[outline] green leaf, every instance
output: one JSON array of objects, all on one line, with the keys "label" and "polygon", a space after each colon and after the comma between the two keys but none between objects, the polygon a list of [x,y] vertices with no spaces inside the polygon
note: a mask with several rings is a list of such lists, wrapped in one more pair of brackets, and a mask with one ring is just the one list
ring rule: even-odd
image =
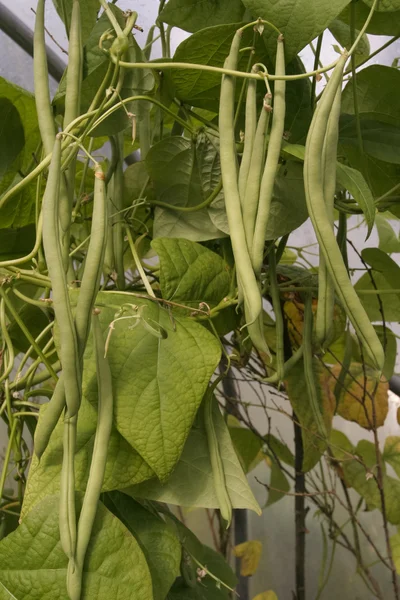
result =
[{"label": "green leaf", "polygon": [[241,21],[245,10],[241,0],[220,0],[216,3],[215,0],[202,0],[202,3],[197,0],[170,0],[161,13],[159,19],[171,25],[190,32],[194,32],[211,26],[230,23],[236,23]]},{"label": "green leaf", "polygon": [[384,461],[391,465],[398,477],[400,477],[400,437],[396,436],[388,436],[385,441],[385,444],[382,457]]},{"label": "green leaf", "polygon": [[[25,142],[22,146],[17,156],[10,165],[8,170],[0,182],[0,202],[2,194],[21,180],[22,178],[18,171],[26,172],[32,163],[32,155],[36,152],[40,140],[37,121],[35,102],[32,94],[0,77],[0,98],[3,102],[10,101],[18,115],[23,128],[23,138]],[[35,183],[11,198],[0,210],[0,229],[12,227],[19,228],[27,226],[35,221]],[[10,143],[14,153],[16,148],[13,144],[13,136],[17,135],[20,143],[22,133],[18,126],[16,132],[6,138],[8,147]],[[8,123],[4,123],[5,128]]]},{"label": "green leaf", "polygon": [[[379,65],[373,65],[361,70],[357,75],[357,90],[358,106],[360,115],[369,119],[377,120],[397,126],[400,126],[400,107],[397,98],[397,91],[400,86],[400,71],[387,66]],[[342,99],[342,113],[354,114],[353,82],[350,80],[344,89]]]},{"label": "green leaf", "polygon": [[379,239],[379,249],[384,252],[389,253],[400,252],[400,239],[391,226],[390,221],[393,222],[393,218],[390,213],[378,213],[375,219],[375,223],[377,228]]},{"label": "green leaf", "polygon": [[[400,10],[395,13],[379,12],[375,11],[365,33],[379,35],[395,36],[400,34]],[[355,6],[355,26],[359,29],[363,26],[367,19],[370,9],[364,2],[357,2]],[[339,18],[349,24],[351,23],[350,9],[348,5],[340,15]]]},{"label": "green leaf", "polygon": [[[310,402],[304,400],[308,398],[304,369],[304,365],[303,361],[299,361],[290,371],[286,380],[287,391],[291,405],[298,419],[302,428],[302,434],[304,453],[302,468],[302,472],[307,472],[313,468],[318,462],[326,447],[326,442],[318,437],[318,428]],[[314,367],[315,381],[319,402],[328,433],[331,428],[333,414],[329,399],[323,391],[320,384],[319,379],[322,372],[322,368],[319,362],[315,359],[313,363]]]},{"label": "green leaf", "polygon": [[[19,316],[34,338],[38,336],[49,323],[49,317],[45,312],[38,307],[22,302],[18,310]],[[30,346],[30,342],[26,338],[19,326],[11,316],[10,318],[9,334],[13,343],[16,352],[26,352]],[[28,297],[30,296],[34,298],[39,296],[38,291],[30,286],[19,287],[22,293],[28,292]],[[50,335],[40,342],[45,344],[49,339]],[[36,358],[36,352],[32,352],[32,356]],[[16,304],[13,299],[14,306]]]},{"label": "green leaf", "polygon": [[0,242],[0,261],[8,260],[22,257],[26,255],[31,251],[35,244],[36,232],[34,225],[29,225],[22,228],[3,229],[1,233]]},{"label": "green leaf", "polygon": [[[399,289],[400,279],[400,268],[396,262],[387,254],[378,248],[367,248],[362,251],[362,257],[371,267],[375,271],[377,271],[382,274],[390,286],[395,289]],[[400,292],[398,296],[400,299]]]},{"label": "green leaf", "polygon": [[[137,321],[133,316],[130,324],[126,319],[115,323],[115,329],[111,336],[107,354],[113,378],[115,424],[121,434],[152,468],[160,479],[165,479],[171,472],[181,453],[194,418],[210,379],[219,361],[221,353],[219,341],[203,327],[189,318],[172,315],[155,302],[145,301],[135,296],[124,293],[99,293],[96,300],[103,305],[99,320],[104,332],[113,320],[117,308],[129,302],[143,308],[143,316],[153,328],[165,330],[167,338],[159,339],[140,324],[133,328]],[[87,394],[94,394],[97,384],[94,375],[88,383]],[[88,355],[92,348],[89,341]],[[135,313],[131,310],[127,315]]]},{"label": "green leaf", "polygon": [[[285,51],[287,63],[294,58],[304,47],[325,30],[332,21],[344,8],[350,0],[319,0],[311,3],[307,0],[285,0],[278,2],[271,0],[243,0],[244,5],[248,8],[254,17],[261,17],[273,23],[285,36]],[[276,51],[277,32],[267,27],[264,35],[267,39],[267,48],[274,55]]]},{"label": "green leaf", "polygon": [[[292,81],[286,87],[285,139],[290,139],[291,143],[301,142],[305,142],[309,126],[312,118],[311,97],[311,81],[307,78]],[[305,67],[299,57],[296,57],[291,63],[287,65],[286,69],[287,75],[295,75],[305,72]]]},{"label": "green leaf", "polygon": [[[375,289],[368,272],[359,279],[355,285],[355,289],[359,295],[361,301],[371,321],[382,321],[382,315],[377,294],[374,293]],[[398,293],[394,292],[392,293],[384,293],[380,295],[380,300],[382,304],[384,316],[386,322],[398,322],[400,319],[400,299]],[[373,272],[374,280],[378,290],[386,290],[390,291],[393,287],[387,280],[384,275],[378,272]],[[374,292],[366,294],[362,293],[363,290]]]},{"label": "green leaf", "polygon": [[[79,414],[75,460],[76,486],[77,491],[85,491],[88,478],[93,449],[97,418],[97,387],[91,383],[95,377],[95,362],[87,352],[84,363],[83,395]],[[33,456],[25,493],[22,514],[23,518],[42,498],[59,493],[63,450],[63,418],[62,416],[52,435],[48,446],[39,463],[37,456]],[[154,472],[113,426],[108,446],[106,469],[102,488],[103,492],[125,487],[137,483],[154,476]],[[43,405],[40,411],[41,416],[46,409],[47,405]],[[41,420],[39,416],[38,430],[41,426]],[[88,391],[88,383],[91,388],[90,397]]]},{"label": "green leaf", "polygon": [[[338,18],[332,21],[329,26],[329,30],[342,47],[349,49],[352,45],[351,27]],[[354,53],[356,65],[368,58],[370,51],[370,46],[368,38],[365,33],[360,40],[356,48]],[[360,32],[356,29],[353,36],[357,37]]]},{"label": "green leaf", "polygon": [[382,344],[385,349],[385,362],[382,370],[382,374],[389,380],[393,375],[395,370],[397,354],[397,338],[391,329],[385,324],[385,328],[381,325],[375,325],[374,327]]},{"label": "green leaf", "polygon": [[308,214],[305,200],[303,176],[303,170],[301,165],[294,161],[287,161],[285,165],[281,166],[275,181],[268,223],[266,233],[266,239],[271,240],[276,239],[287,234],[296,229],[307,220]]},{"label": "green leaf", "polygon": [[256,467],[261,461],[263,457],[261,451],[263,444],[262,440],[249,429],[239,426],[230,426],[229,429],[230,435],[236,452],[245,473],[248,473]]},{"label": "green leaf", "polygon": [[[68,600],[66,588],[66,577],[68,560],[63,551],[59,539],[59,504],[57,496],[50,496],[34,508],[18,528],[0,543],[0,580],[3,587],[12,595],[7,598],[29,598],[29,600]],[[121,522],[106,509],[103,504],[99,504],[84,567],[82,597],[89,599],[106,600],[110,598],[139,598],[143,600],[153,600],[151,576],[144,555],[135,539]]]},{"label": "green leaf", "polygon": [[[399,11],[400,9],[400,0],[380,0],[376,8],[377,12],[390,12]],[[371,7],[373,3],[373,0],[363,0],[367,6]]]},{"label": "green leaf", "polygon": [[13,163],[21,151],[24,146],[25,141],[24,136],[24,130],[19,113],[16,107],[8,98],[0,97],[0,113],[2,117],[0,128],[0,179],[4,176],[8,169]]},{"label": "green leaf", "polygon": [[[399,149],[400,141],[400,127],[391,124],[370,119],[361,118],[360,123],[361,131],[363,142],[363,151],[367,154],[377,159],[382,161],[396,164],[400,164],[400,153]],[[356,118],[350,115],[342,115],[340,124],[339,139],[340,146],[358,146]]]},{"label": "green leaf", "polygon": [[281,461],[292,467],[294,467],[295,462],[294,457],[291,451],[287,445],[279,439],[272,434],[267,434],[265,437],[266,443],[269,449],[268,456],[276,457]]},{"label": "green leaf", "polygon": [[336,459],[341,460],[347,460],[350,454],[354,454],[354,447],[346,435],[342,432],[333,428],[330,435],[330,439],[331,449],[333,454]]},{"label": "green leaf", "polygon": [[[157,199],[168,204],[186,207],[197,206],[208,197],[208,191],[205,186],[204,178],[206,174],[202,163],[201,149],[189,140],[181,137],[168,137],[159,142],[150,149],[146,159],[146,165],[153,182]],[[165,208],[157,207],[155,212],[154,231],[154,237],[181,237],[194,241],[202,241],[226,236],[212,222],[207,208],[192,212],[181,212]]]},{"label": "green leaf", "polygon": [[177,537],[160,517],[149,511],[140,504],[125,494],[118,492],[110,492],[105,497],[105,504],[110,511],[117,516],[138,542],[145,556],[152,578],[154,600],[164,600],[171,586],[180,573],[181,545]]},{"label": "green leaf", "polygon": [[229,294],[232,276],[230,268],[224,260],[217,254],[197,243],[185,239],[165,238],[159,238],[152,241],[152,246],[159,256],[160,262],[160,285],[163,298],[197,308],[204,301],[211,309],[218,304],[223,298]]},{"label": "green leaf", "polygon": [[290,485],[285,475],[274,458],[271,461],[271,473],[269,485],[270,487],[268,491],[268,498],[267,502],[265,506],[266,508],[277,502],[282,498],[285,497],[286,493],[290,490]]},{"label": "green leaf", "polygon": [[[231,42],[236,31],[242,23],[235,24],[221,25],[207,28],[197,32],[182,42],[178,47],[173,58],[173,62],[184,62],[221,67],[229,53]],[[221,75],[217,73],[178,69],[171,73],[177,98],[182,102],[193,106],[206,109],[217,113],[219,109],[219,103],[221,80]],[[268,63],[269,59],[262,37],[257,36],[255,43],[255,53],[253,57],[254,62]],[[242,47],[253,46],[253,33],[250,28],[243,32],[242,39]],[[241,55],[238,65],[239,70],[247,70],[248,53],[244,51]],[[241,87],[240,81],[236,86],[236,98],[239,98]]]},{"label": "green leaf", "polygon": [[367,183],[362,174],[357,170],[338,162],[336,171],[337,177],[337,181],[344,189],[348,190],[355,201],[363,212],[367,224],[368,230],[367,237],[369,237],[375,221],[376,210],[373,196]]},{"label": "green leaf", "polygon": [[[96,23],[98,13],[100,6],[98,0],[86,0],[80,3],[82,38],[85,41]],[[53,3],[58,13],[66,28],[67,35],[69,35],[73,0],[53,0]]]},{"label": "green leaf", "polygon": [[396,570],[397,573],[400,574],[400,532],[398,529],[398,532],[392,536],[390,538],[390,544],[392,551],[393,559]]},{"label": "green leaf", "polygon": [[[219,503],[215,492],[207,440],[204,427],[203,416],[203,411],[200,411],[190,433],[181,457],[167,482],[163,484],[155,480],[129,487],[123,491],[134,497],[143,498],[184,506],[212,508],[219,508]],[[234,508],[247,508],[260,514],[260,509],[250,489],[237,457],[226,425],[217,405],[215,405],[213,415],[216,432],[225,474],[227,487],[230,499]]]}]

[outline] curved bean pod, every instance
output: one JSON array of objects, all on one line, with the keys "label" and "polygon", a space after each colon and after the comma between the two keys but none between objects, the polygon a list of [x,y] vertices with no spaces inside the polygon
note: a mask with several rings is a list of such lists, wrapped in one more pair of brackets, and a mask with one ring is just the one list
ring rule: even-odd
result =
[{"label": "curved bean pod", "polygon": [[[285,115],[286,107],[285,96],[286,84],[285,80],[275,80],[272,123],[264,172],[261,183],[258,208],[254,233],[252,249],[252,262],[256,277],[260,276],[263,260],[266,230],[268,221],[271,203],[274,184],[278,166],[284,130]],[[285,75],[284,37],[279,34],[277,42],[276,64],[275,69],[275,75],[281,76]]]},{"label": "curved bean pod", "polygon": [[[340,84],[336,93],[328,123],[324,144],[322,156],[322,164],[324,191],[324,197],[328,215],[333,229],[334,215],[334,199],[336,187],[336,172],[337,150],[339,134],[339,120],[341,104],[341,87]],[[332,328],[334,314],[335,294],[333,282],[326,267],[323,253],[320,249],[319,253],[318,292],[318,301],[316,319],[316,342],[323,347],[329,342],[329,334]]]},{"label": "curved bean pod", "polygon": [[97,313],[93,313],[92,324],[95,354],[98,389],[98,417],[94,445],[90,470],[81,512],[79,518],[75,561],[70,563],[67,579],[67,589],[71,600],[80,600],[84,562],[95,519],[106,467],[108,445],[111,432],[113,417],[113,398],[111,373],[107,358],[104,357],[105,351],[104,341]]},{"label": "curved bean pod", "polygon": [[249,80],[247,90],[246,98],[245,121],[244,147],[239,172],[238,185],[240,198],[243,210],[244,206],[247,181],[252,158],[253,146],[256,132],[257,122],[256,92],[257,88],[257,80]]},{"label": "curved bean pod", "polygon": [[267,94],[264,99],[263,105],[260,115],[255,136],[253,142],[253,150],[249,169],[242,210],[243,214],[243,220],[248,248],[252,249],[254,230],[258,206],[261,180],[262,166],[265,157],[266,139],[271,109],[271,94]]},{"label": "curved bean pod", "polygon": [[319,245],[323,253],[328,271],[334,283],[336,292],[374,367],[381,372],[384,362],[384,353],[378,337],[351,283],[333,232],[325,204],[323,184],[321,174],[321,158],[327,125],[338,86],[341,85],[344,67],[348,53],[344,53],[340,59],[325,89],[321,99],[316,108],[307,138],[304,165],[304,179],[307,207]]},{"label": "curved bean pod", "polygon": [[[247,246],[242,218],[240,199],[237,180],[237,161],[234,128],[234,98],[235,82],[233,77],[224,75],[222,79],[221,87],[219,121],[220,137],[220,150],[221,170],[227,215],[232,245],[238,277],[244,297],[246,309],[246,318],[249,323],[253,323],[259,315],[262,307],[260,291],[253,271]],[[238,30],[233,38],[230,53],[225,62],[225,68],[233,69],[237,66],[241,37],[241,30]]]}]

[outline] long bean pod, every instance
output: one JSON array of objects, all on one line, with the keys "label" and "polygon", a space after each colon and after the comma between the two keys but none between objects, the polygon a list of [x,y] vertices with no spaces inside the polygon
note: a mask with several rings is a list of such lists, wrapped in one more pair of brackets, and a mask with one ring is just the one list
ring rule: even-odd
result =
[{"label": "long bean pod", "polygon": [[92,322],[98,389],[98,413],[97,424],[90,470],[81,512],[79,518],[75,561],[71,562],[68,570],[67,585],[68,592],[71,600],[80,600],[81,596],[82,579],[84,562],[96,514],[106,467],[108,445],[111,432],[113,417],[113,398],[111,373],[107,358],[105,358],[105,346],[97,312],[92,316]]},{"label": "long bean pod", "polygon": [[75,560],[76,544],[76,519],[75,496],[75,481],[74,460],[76,444],[77,415],[71,417],[67,416],[64,421],[63,444],[63,457],[60,482],[60,496],[59,519],[60,540],[63,550],[71,562]]},{"label": "long bean pod", "polygon": [[50,278],[52,282],[53,292],[53,305],[60,335],[60,358],[64,375],[64,382],[66,394],[66,404],[70,418],[78,412],[80,403],[81,385],[81,380],[78,356],[78,349],[76,332],[71,308],[66,277],[64,271],[58,233],[59,225],[58,214],[61,165],[61,136],[57,135],[54,145],[53,155],[49,171],[49,175],[43,200],[43,245]]},{"label": "long bean pod", "polygon": [[[247,247],[242,217],[238,183],[237,161],[234,128],[234,102],[235,82],[233,77],[224,74],[221,85],[219,121],[220,137],[220,151],[221,169],[227,215],[232,245],[238,277],[242,288],[245,302],[246,316],[248,323],[253,323],[259,315],[262,307],[260,291],[252,267],[250,257]],[[229,69],[236,68],[242,32],[238,30],[233,38],[230,53],[225,62],[225,67]]]},{"label": "long bean pod", "polygon": [[242,204],[242,208],[243,210],[245,199],[245,194],[250,165],[251,164],[253,148],[257,125],[257,107],[256,102],[257,80],[249,80],[247,90],[246,98],[245,121],[244,144],[242,158],[239,170],[238,183],[240,199]]},{"label": "long bean pod", "polygon": [[[284,130],[286,106],[285,95],[286,85],[285,80],[276,80],[274,88],[274,95],[272,123],[265,166],[260,188],[259,201],[253,240],[252,253],[252,259],[253,267],[257,277],[259,277],[262,267],[265,241],[266,230],[268,222],[275,178],[277,172]],[[285,64],[284,39],[282,35],[278,35],[277,46],[275,76],[285,76]]]},{"label": "long bean pod", "polygon": [[211,387],[205,394],[204,405],[204,421],[211,463],[215,490],[219,505],[222,518],[226,521],[228,527],[232,518],[232,504],[228,492],[225,477],[224,469],[222,461],[217,437],[213,420],[213,401],[214,397]]},{"label": "long bean pod", "polygon": [[[100,281],[103,264],[107,232],[107,201],[105,191],[104,173],[98,164],[95,171],[94,201],[91,237],[86,258],[86,263],[79,294],[75,315],[75,324],[80,365],[81,364],[89,333],[91,312],[93,308]],[[65,396],[64,377],[61,373],[52,398],[39,420],[35,436],[34,450],[39,459],[46,449],[51,435],[60,417],[65,406]]]},{"label": "long bean pod", "polygon": [[252,249],[254,230],[259,200],[260,187],[262,171],[262,166],[265,158],[266,140],[271,109],[271,95],[267,94],[264,99],[263,105],[260,115],[255,136],[253,142],[253,150],[251,158],[242,209],[244,226],[248,248]]},{"label": "long bean pod", "polygon": [[384,353],[378,337],[351,283],[332,229],[328,213],[325,204],[323,183],[321,175],[322,164],[321,159],[327,124],[337,90],[342,81],[344,67],[347,57],[346,51],[341,57],[325,89],[321,99],[316,108],[307,138],[304,165],[304,176],[305,192],[308,211],[311,220],[330,275],[334,283],[336,292],[374,367],[381,371],[384,363]]},{"label": "long bean pod", "polygon": [[[323,148],[322,159],[323,184],[324,188],[324,197],[327,211],[333,230],[334,216],[334,199],[336,187],[336,171],[337,149],[339,134],[339,120],[341,104],[341,86],[339,85],[336,94],[329,119]],[[318,293],[318,301],[316,319],[316,340],[323,348],[329,341],[329,334],[332,328],[334,314],[335,292],[333,282],[328,272],[325,262],[323,252],[319,249]]]}]

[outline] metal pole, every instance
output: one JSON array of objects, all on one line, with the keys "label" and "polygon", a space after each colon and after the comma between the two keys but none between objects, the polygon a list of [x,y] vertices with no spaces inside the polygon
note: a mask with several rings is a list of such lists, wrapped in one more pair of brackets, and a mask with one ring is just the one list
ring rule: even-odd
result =
[{"label": "metal pole", "polygon": [[[19,46],[32,57],[33,55],[33,33],[30,28],[23,23],[17,16],[0,2],[0,29]],[[63,60],[51,49],[46,46],[46,52],[48,60],[48,65],[49,73],[56,81],[60,81],[66,66]]]}]

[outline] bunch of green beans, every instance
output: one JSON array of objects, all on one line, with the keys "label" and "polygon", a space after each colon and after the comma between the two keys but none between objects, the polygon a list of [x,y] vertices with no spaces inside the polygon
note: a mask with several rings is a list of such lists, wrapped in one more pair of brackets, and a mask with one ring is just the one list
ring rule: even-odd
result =
[{"label": "bunch of green beans", "polygon": [[[326,192],[332,185],[332,175],[328,172],[324,174],[323,167],[329,167],[328,161],[323,163],[323,156],[327,158],[336,154],[337,141],[336,132],[337,123],[330,121],[330,117],[337,119],[340,100],[338,90],[342,83],[344,67],[349,54],[345,51],[341,56],[331,76],[314,113],[307,138],[306,143],[304,166],[304,178],[305,192],[308,211],[325,263],[328,273],[333,283],[337,295],[362,344],[373,367],[381,372],[384,362],[384,352],[378,337],[351,283],[338,245],[332,229],[331,213],[326,204]],[[324,301],[321,308],[322,314],[321,321],[325,323],[327,311]],[[325,333],[325,325],[321,329]]]},{"label": "bunch of green beans", "polygon": [[[244,311],[248,332],[253,344],[258,351],[269,357],[270,353],[264,336],[262,312],[261,273],[264,255],[265,239],[275,178],[277,171],[284,129],[285,111],[285,65],[283,36],[279,33],[277,43],[276,68],[275,74],[284,78],[275,81],[273,112],[271,107],[272,97],[267,80],[267,91],[259,117],[257,119],[256,92],[257,80],[250,80],[247,87],[244,149],[239,170],[237,166],[238,160],[236,150],[234,109],[235,89],[235,79],[229,75],[223,75],[221,86],[219,121],[221,170],[228,221],[236,268],[239,293],[239,299],[244,301]],[[238,30],[233,39],[229,54],[224,65],[225,69],[233,70],[237,68],[242,33],[246,27],[259,25],[259,20]],[[271,111],[273,115],[270,137],[267,145],[268,129]]]}]

